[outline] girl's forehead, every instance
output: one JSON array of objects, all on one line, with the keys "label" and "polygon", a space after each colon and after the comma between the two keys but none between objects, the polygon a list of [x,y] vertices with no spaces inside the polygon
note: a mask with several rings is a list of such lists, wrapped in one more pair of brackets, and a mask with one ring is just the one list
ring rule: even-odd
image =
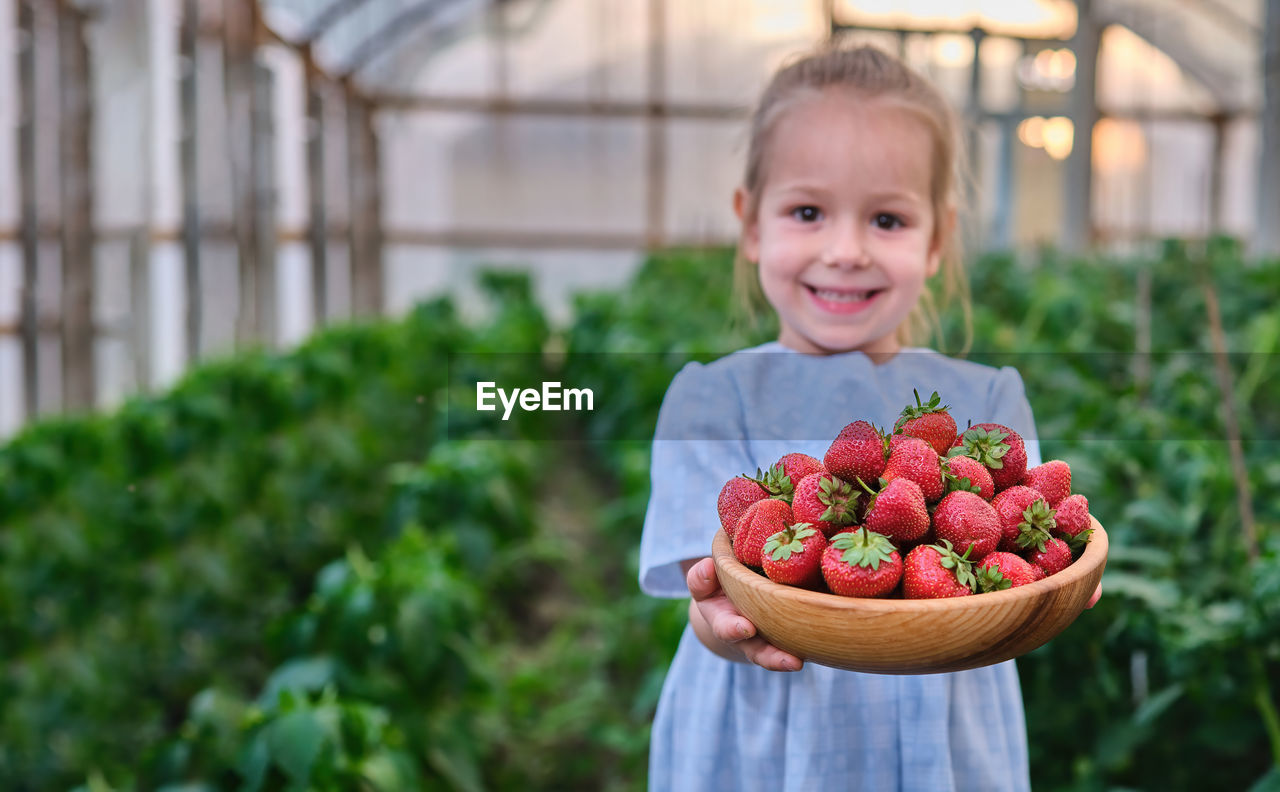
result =
[{"label": "girl's forehead", "polygon": [[791,104],[777,119],[763,154],[763,174],[766,183],[796,178],[838,181],[853,177],[902,182],[929,192],[933,148],[932,131],[917,112],[893,101],[875,98],[867,99],[830,91],[815,94]]},{"label": "girl's forehead", "polygon": [[881,96],[866,96],[846,90],[827,89],[820,91],[811,91],[800,94],[782,108],[773,130],[775,138],[779,133],[800,133],[812,138],[836,136],[865,141],[870,144],[907,137],[905,142],[928,147],[931,143],[931,130],[921,111],[891,97]]}]

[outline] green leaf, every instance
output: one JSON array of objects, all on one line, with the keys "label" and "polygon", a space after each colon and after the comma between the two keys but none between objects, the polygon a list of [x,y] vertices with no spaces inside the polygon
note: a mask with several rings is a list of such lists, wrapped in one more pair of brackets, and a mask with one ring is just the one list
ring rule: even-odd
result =
[{"label": "green leaf", "polygon": [[266,730],[266,741],[273,760],[291,779],[299,783],[305,783],[309,780],[314,765],[326,740],[325,730],[312,710],[300,710],[286,714],[269,724]]},{"label": "green leaf", "polygon": [[1170,611],[1181,601],[1181,595],[1177,586],[1170,580],[1154,580],[1145,576],[1122,572],[1114,572],[1109,570],[1104,574],[1103,585],[1108,597],[1125,596],[1140,600],[1155,611]]},{"label": "green leaf", "polygon": [[1280,766],[1274,765],[1250,787],[1247,792],[1280,792]]},{"label": "green leaf", "polygon": [[336,670],[335,662],[331,657],[320,656],[291,660],[285,663],[271,675],[258,699],[259,705],[268,710],[275,708],[281,693],[287,691],[291,693],[309,693],[318,691],[334,681]]}]

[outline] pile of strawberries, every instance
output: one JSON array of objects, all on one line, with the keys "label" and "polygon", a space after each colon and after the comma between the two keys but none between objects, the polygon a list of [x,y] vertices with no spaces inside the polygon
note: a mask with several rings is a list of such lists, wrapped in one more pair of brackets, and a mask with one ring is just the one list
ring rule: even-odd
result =
[{"label": "pile of strawberries", "polygon": [[718,499],[719,517],[738,559],[777,582],[856,597],[938,598],[970,595],[1027,584],[1065,569],[1082,552],[1092,531],[1087,498],[1071,492],[1071,470],[1058,459],[1028,469],[1024,440],[1009,427],[993,423],[972,424],[962,433],[935,391],[928,401],[905,407],[889,434],[862,419],[849,424],[835,438],[822,461],[802,453],[786,454],[767,471],[735,477],[724,485]]}]

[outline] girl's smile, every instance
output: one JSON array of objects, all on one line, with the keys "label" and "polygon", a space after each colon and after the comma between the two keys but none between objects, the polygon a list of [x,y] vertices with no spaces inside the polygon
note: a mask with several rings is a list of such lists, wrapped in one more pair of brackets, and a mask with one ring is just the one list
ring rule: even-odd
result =
[{"label": "girl's smile", "polygon": [[882,289],[866,290],[856,290],[819,287],[804,285],[819,309],[834,314],[851,314],[860,312],[868,309],[876,298],[882,293]]}]

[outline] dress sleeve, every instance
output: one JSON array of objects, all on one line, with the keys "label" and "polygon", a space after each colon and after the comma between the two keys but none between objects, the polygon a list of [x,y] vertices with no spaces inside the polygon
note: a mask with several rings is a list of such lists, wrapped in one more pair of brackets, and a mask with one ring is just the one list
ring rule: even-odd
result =
[{"label": "dress sleeve", "polygon": [[1032,409],[1026,395],[1023,381],[1019,372],[1014,367],[1006,366],[999,369],[992,382],[989,402],[992,415],[999,416],[994,420],[1011,428],[1023,438],[1028,459],[1028,468],[1041,464],[1041,450]]},{"label": "dress sleeve", "polygon": [[717,497],[726,480],[755,468],[748,468],[749,456],[741,403],[732,381],[715,367],[690,362],[675,376],[664,398],[656,426],[651,462],[651,491],[642,533],[639,562],[639,585],[644,592],[654,596],[676,598],[689,595],[680,561],[710,556],[712,538],[720,526],[717,510]]}]

